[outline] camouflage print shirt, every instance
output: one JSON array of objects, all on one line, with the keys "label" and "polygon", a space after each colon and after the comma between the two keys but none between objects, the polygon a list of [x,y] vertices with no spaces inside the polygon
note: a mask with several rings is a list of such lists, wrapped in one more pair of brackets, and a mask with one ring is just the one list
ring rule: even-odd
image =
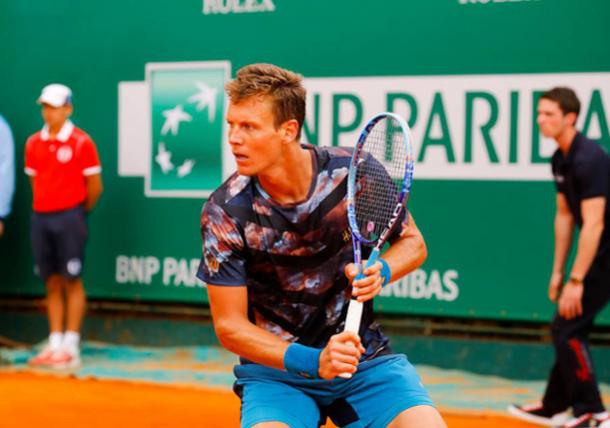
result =
[{"label": "camouflage print shirt", "polygon": [[[350,296],[350,288],[343,268],[353,260],[352,246],[346,211],[347,178],[352,149],[344,148],[325,148],[303,145],[305,149],[314,150],[314,179],[306,201],[294,204],[278,204],[265,192],[255,178],[234,174],[212,194],[202,210],[201,223],[203,254],[197,276],[206,283],[219,286],[248,286],[248,316],[253,323],[285,340],[319,348],[324,347],[332,335],[342,331]],[[365,359],[390,352],[387,339],[373,320],[372,301],[365,303],[360,335],[366,348]],[[363,250],[364,257],[370,250]]]}]

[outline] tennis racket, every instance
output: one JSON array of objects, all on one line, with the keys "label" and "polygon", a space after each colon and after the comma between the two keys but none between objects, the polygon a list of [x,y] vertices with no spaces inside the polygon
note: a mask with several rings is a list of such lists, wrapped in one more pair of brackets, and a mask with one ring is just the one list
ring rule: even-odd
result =
[{"label": "tennis racket", "polygon": [[[383,246],[405,210],[413,176],[413,158],[410,129],[404,119],[393,113],[384,112],[373,117],[363,128],[352,156],[348,177],[347,198],[347,210],[348,220],[351,231],[354,256],[354,262],[361,267],[362,261],[361,245],[373,247],[365,266],[360,271],[355,280],[365,278],[363,271],[376,262]],[[352,296],[348,308],[344,330],[358,334],[363,310],[363,303],[359,302]],[[348,378],[352,376],[348,373],[342,373],[341,377]]]}]

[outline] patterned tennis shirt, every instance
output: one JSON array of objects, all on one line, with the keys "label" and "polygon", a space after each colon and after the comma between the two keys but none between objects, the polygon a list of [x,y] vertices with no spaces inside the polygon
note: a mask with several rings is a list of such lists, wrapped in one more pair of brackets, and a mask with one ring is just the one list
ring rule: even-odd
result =
[{"label": "patterned tennis shirt", "polygon": [[[324,347],[331,336],[343,330],[351,289],[344,273],[345,265],[353,261],[352,241],[347,218],[347,180],[352,148],[333,148],[302,145],[313,152],[314,178],[308,195],[304,201],[294,204],[279,204],[268,195],[255,178],[234,174],[213,193],[203,208],[201,216],[201,229],[203,244],[203,254],[197,276],[208,284],[222,286],[248,286],[248,315],[251,322],[285,340],[319,348]],[[373,320],[372,300],[365,303],[360,336],[366,349],[363,360],[390,352],[387,339]],[[396,239],[401,230],[397,230],[389,240]],[[363,257],[367,256],[371,249],[363,248]]]}]

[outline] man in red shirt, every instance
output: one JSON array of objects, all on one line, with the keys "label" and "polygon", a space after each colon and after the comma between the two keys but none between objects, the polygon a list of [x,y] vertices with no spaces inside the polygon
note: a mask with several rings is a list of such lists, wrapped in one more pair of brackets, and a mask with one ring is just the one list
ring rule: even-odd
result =
[{"label": "man in red shirt", "polygon": [[47,309],[50,331],[48,344],[37,356],[30,360],[30,364],[63,369],[78,366],[80,362],[79,342],[81,325],[85,310],[86,300],[81,276],[87,232],[86,213],[93,208],[102,191],[101,167],[95,144],[85,132],[75,127],[69,119],[73,111],[71,90],[62,84],[50,84],[43,89],[38,101],[42,108],[42,114],[45,124],[42,130],[34,134],[27,140],[25,152],[25,173],[30,176],[33,193],[33,212],[31,226],[31,233],[36,272],[45,282],[47,293]]}]

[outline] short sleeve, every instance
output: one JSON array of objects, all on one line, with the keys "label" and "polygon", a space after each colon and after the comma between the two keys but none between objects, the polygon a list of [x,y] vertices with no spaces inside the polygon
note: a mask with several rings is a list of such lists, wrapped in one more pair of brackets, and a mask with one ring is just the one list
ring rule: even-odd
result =
[{"label": "short sleeve", "polygon": [[37,167],[34,150],[33,143],[33,139],[29,138],[26,143],[25,148],[25,163],[24,172],[29,176],[35,176],[37,173]]},{"label": "short sleeve", "polygon": [[93,141],[88,137],[84,137],[84,140],[80,148],[79,155],[79,161],[81,166],[82,172],[84,176],[88,176],[101,173],[101,166],[98,154],[97,149]]},{"label": "short sleeve", "polygon": [[576,173],[576,184],[578,192],[581,196],[581,199],[585,199],[608,195],[610,176],[610,162],[607,155],[594,156],[590,157],[587,161],[579,164]]},{"label": "short sleeve", "polygon": [[211,198],[205,205],[202,211],[201,218],[202,256],[198,270],[197,277],[207,283],[215,285],[236,286],[246,286],[246,262],[243,238],[235,221],[218,205]]},{"label": "short sleeve", "polygon": [[566,193],[565,185],[566,187],[565,175],[563,170],[565,166],[561,153],[558,148],[553,155],[551,161],[551,168],[553,179],[556,189],[557,193]]}]

